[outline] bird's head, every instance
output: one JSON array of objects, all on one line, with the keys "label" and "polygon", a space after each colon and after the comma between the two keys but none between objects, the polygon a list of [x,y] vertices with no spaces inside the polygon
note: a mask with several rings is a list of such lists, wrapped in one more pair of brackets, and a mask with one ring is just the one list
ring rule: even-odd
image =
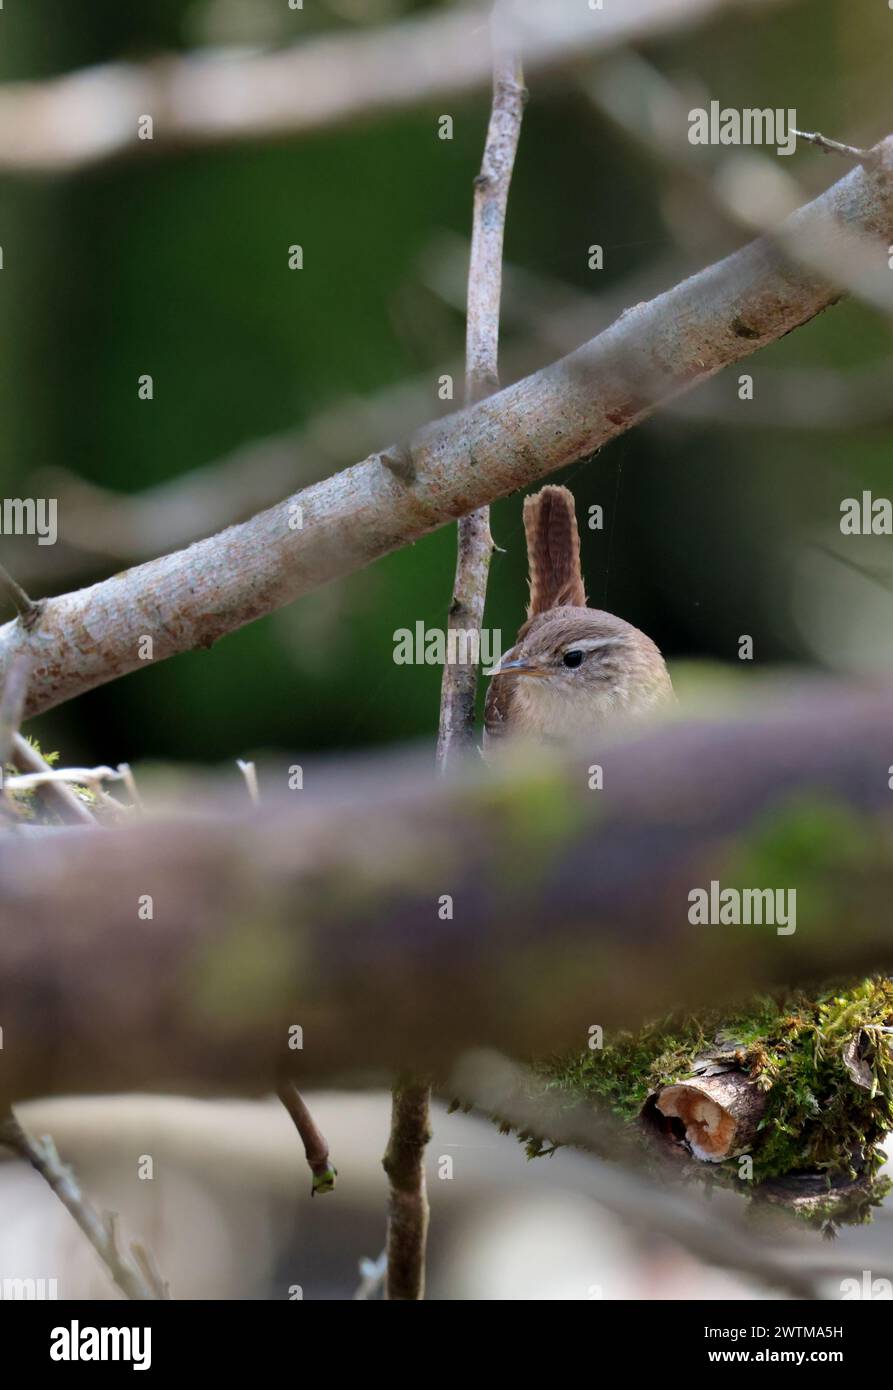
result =
[{"label": "bird's head", "polygon": [[524,626],[516,644],[504,654],[491,672],[491,676],[512,674],[517,677],[553,682],[569,690],[587,686],[600,686],[616,677],[631,662],[640,661],[642,654],[639,644],[643,642],[659,656],[652,642],[629,624],[607,613],[585,608],[564,607],[541,614]]},{"label": "bird's head", "polygon": [[517,643],[507,651],[489,674],[500,682],[512,682],[534,722],[538,709],[548,724],[561,723],[563,713],[570,732],[610,713],[633,713],[659,702],[671,689],[663,658],[651,639],[627,622],[604,611],[564,605],[533,617],[521,630]]}]

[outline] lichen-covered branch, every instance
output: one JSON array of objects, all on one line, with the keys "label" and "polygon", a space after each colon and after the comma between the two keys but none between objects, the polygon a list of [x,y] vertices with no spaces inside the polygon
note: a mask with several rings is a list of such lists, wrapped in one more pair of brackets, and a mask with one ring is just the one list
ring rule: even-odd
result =
[{"label": "lichen-covered branch", "polygon": [[[631,307],[611,327],[575,352],[455,416],[424,427],[403,447],[383,451],[218,535],[74,593],[46,600],[37,629],[27,634],[17,622],[0,628],[0,681],[15,653],[27,646],[34,656],[26,718],[144,665],[150,637],[153,661],[206,645],[308,592],[592,452],[676,396],[807,321],[841,296],[828,274],[801,267],[779,247],[777,238],[758,240],[650,302]],[[893,138],[885,140],[871,171],[859,167],[787,220],[783,240],[820,248],[823,262],[833,257],[836,227],[859,231],[883,275],[888,277],[887,248],[893,238]]]}]

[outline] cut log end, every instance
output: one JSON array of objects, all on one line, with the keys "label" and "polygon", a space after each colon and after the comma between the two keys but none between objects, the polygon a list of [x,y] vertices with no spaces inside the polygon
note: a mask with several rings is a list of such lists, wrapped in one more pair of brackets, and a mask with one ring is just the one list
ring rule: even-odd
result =
[{"label": "cut log end", "polygon": [[642,1113],[643,1121],[657,1131],[668,1145],[677,1147],[683,1145],[700,1161],[717,1163],[747,1151],[755,1138],[759,1122],[765,1109],[766,1097],[756,1084],[740,1072],[730,1071],[718,1075],[695,1078],[663,1087],[648,1099]]}]

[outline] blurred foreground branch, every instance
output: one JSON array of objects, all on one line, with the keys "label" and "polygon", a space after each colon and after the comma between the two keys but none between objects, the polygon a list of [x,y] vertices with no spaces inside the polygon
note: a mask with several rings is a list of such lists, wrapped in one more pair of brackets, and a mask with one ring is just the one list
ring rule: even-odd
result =
[{"label": "blurred foreground branch", "polygon": [[[456,415],[421,428],[407,444],[394,445],[226,532],[77,592],[47,600],[31,633],[17,621],[0,628],[0,681],[16,652],[26,649],[34,655],[26,718],[137,668],[143,664],[206,645],[314,589],[593,452],[665,403],[807,321],[840,297],[840,289],[827,274],[803,265],[840,261],[842,280],[853,229],[871,251],[873,269],[888,277],[887,248],[893,238],[893,140],[892,136],[880,145],[873,169],[857,168],[811,203],[797,211],[771,239],[760,239],[657,298],[627,310],[610,328],[568,356]],[[780,247],[780,241],[800,246],[796,262]]]},{"label": "blurred foreground branch", "polygon": [[[488,23],[489,5],[469,4],[430,11],[374,30],[319,35],[277,52],[222,51],[181,57],[158,57],[143,65],[118,63],[91,68],[45,82],[8,83],[0,89],[0,170],[68,170],[115,157],[173,153],[186,148],[297,135],[466,93],[485,85],[490,75],[490,54],[479,35]],[[780,0],[630,0],[596,9],[581,0],[508,0],[513,40],[532,69],[543,70],[588,58],[592,53],[699,21],[728,9],[764,10]],[[140,138],[140,124],[149,115],[153,120],[152,140]]]},{"label": "blurred foreground branch", "polygon": [[[891,967],[893,950],[887,906],[893,886],[893,828],[888,777],[893,692],[849,693],[801,688],[787,709],[737,722],[671,725],[623,744],[587,748],[585,756],[488,772],[474,760],[461,778],[435,783],[428,764],[407,770],[392,760],[305,779],[307,790],[271,800],[258,811],[224,814],[219,793],[175,818],[94,830],[66,829],[23,840],[13,832],[0,837],[0,1091],[8,1100],[43,1093],[152,1087],[264,1091],[286,1062],[301,1084],[405,1070],[440,1075],[469,1046],[494,1046],[520,1057],[586,1045],[591,1025],[635,1025],[676,1005],[717,1006],[759,989]],[[688,894],[715,881],[728,886],[796,890],[796,931],[782,936],[773,926],[692,925]],[[589,790],[595,763],[603,768],[603,790]],[[453,917],[440,916],[448,894]]]}]

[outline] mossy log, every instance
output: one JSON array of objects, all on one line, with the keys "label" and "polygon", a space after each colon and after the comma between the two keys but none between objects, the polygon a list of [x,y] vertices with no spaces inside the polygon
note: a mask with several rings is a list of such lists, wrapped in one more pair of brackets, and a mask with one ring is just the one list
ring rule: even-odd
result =
[{"label": "mossy log", "polygon": [[775,999],[761,998],[735,1016],[704,1015],[654,1024],[637,1034],[621,1033],[608,1045],[580,1057],[560,1059],[539,1070],[546,1086],[626,1121],[626,1135],[637,1135],[657,1156],[674,1161],[683,1174],[724,1183],[821,1223],[865,1220],[890,1185],[878,1176],[885,1157],[880,1147],[893,1122],[893,979],[881,977],[811,995],[800,992]]}]

